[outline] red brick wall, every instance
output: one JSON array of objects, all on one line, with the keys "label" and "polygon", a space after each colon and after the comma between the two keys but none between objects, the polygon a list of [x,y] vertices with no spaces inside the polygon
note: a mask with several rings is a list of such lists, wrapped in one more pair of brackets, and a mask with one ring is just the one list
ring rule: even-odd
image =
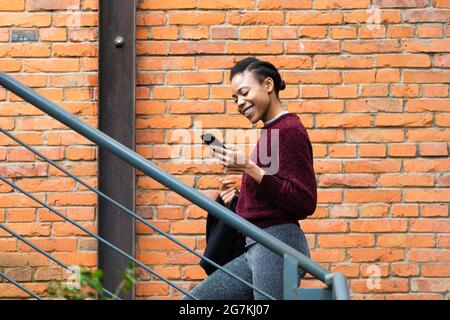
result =
[{"label": "red brick wall", "polygon": [[[97,120],[97,26],[98,18],[96,1],[64,0],[53,1],[31,0],[1,0],[0,5],[0,70],[23,82],[95,127]],[[88,141],[2,88],[0,92],[0,126],[16,135],[91,184],[95,185],[97,172],[96,147]],[[96,195],[85,188],[36,157],[1,133],[0,140],[0,174],[47,202],[92,231],[96,232]],[[96,267],[96,241],[38,204],[22,195],[15,193],[5,184],[0,183],[0,223],[4,224],[69,265]],[[6,232],[0,231],[0,270],[41,295],[45,294],[48,280],[63,278],[66,274],[48,259],[12,237]],[[7,283],[0,283],[0,298],[29,296]],[[25,31],[29,33],[32,41],[14,42]]]},{"label": "red brick wall", "polygon": [[[315,167],[319,184],[319,205],[315,215],[300,224],[308,235],[313,259],[332,271],[343,271],[349,279],[353,299],[385,299],[410,298],[449,299],[450,267],[448,204],[450,200],[448,145],[450,138],[449,120],[450,44],[450,3],[446,1],[413,0],[409,1],[350,1],[206,0],[160,1],[139,1],[137,44],[138,63],[137,140],[139,152],[206,195],[215,197],[223,171],[221,166],[186,161],[182,164],[169,157],[190,156],[191,144],[181,145],[176,130],[186,128],[192,133],[197,148],[201,148],[198,133],[193,131],[194,121],[201,121],[204,129],[218,129],[224,134],[233,130],[251,128],[250,122],[237,113],[229,85],[229,70],[236,61],[250,55],[269,60],[279,67],[288,87],[280,95],[288,111],[297,113],[308,130],[314,147]],[[200,250],[204,249],[205,212],[172,192],[166,190],[149,178],[138,177],[137,204],[141,213],[191,247]],[[205,277],[196,257],[182,252],[172,244],[138,226],[139,237],[138,246],[139,257],[188,289]],[[167,298],[178,294],[161,281],[138,285],[137,296]],[[381,7],[379,27],[365,23],[371,17],[376,18],[377,11],[366,11],[372,3]],[[317,280],[309,279],[303,282],[304,287],[321,286]]]},{"label": "red brick wall", "polygon": [[[138,74],[136,139],[138,152],[211,198],[217,194],[218,180],[224,172],[220,165],[176,160],[182,155],[189,159],[192,150],[203,151],[194,124],[200,121],[204,129],[219,129],[223,134],[253,127],[237,112],[229,86],[229,68],[238,60],[250,55],[269,60],[279,67],[288,89],[280,93],[287,110],[298,114],[307,128],[314,147],[315,167],[319,184],[319,205],[315,215],[300,223],[308,236],[313,258],[329,270],[345,272],[355,299],[385,299],[408,298],[447,299],[450,283],[450,225],[448,221],[449,175],[448,144],[450,140],[449,70],[450,52],[449,2],[441,0],[359,0],[355,1],[199,0],[168,1],[138,0],[137,31]],[[10,73],[90,123],[96,126],[97,44],[97,1],[12,0],[0,3],[0,70]],[[96,175],[95,147],[0,88],[0,124],[95,185]],[[0,184],[0,221],[70,264],[96,266],[95,241],[21,197],[13,198],[10,188]],[[15,145],[8,138],[0,137],[0,172],[96,231],[95,197]],[[201,251],[204,247],[205,212],[151,179],[138,175],[136,204],[139,213],[189,246]],[[185,288],[190,288],[206,276],[197,265],[198,259],[138,224],[138,258]],[[60,270],[1,231],[0,236],[0,269],[42,294],[48,279],[59,278]],[[160,281],[144,281],[136,287],[138,298],[158,299],[177,298],[177,292]],[[36,32],[36,41],[11,42],[17,29]],[[0,283],[0,297],[18,296],[19,292],[7,284]],[[179,129],[186,129],[197,145],[180,144]],[[322,286],[317,280],[303,280],[304,287]],[[379,13],[381,25],[366,24]],[[377,4],[382,11],[366,11],[371,4]]]}]

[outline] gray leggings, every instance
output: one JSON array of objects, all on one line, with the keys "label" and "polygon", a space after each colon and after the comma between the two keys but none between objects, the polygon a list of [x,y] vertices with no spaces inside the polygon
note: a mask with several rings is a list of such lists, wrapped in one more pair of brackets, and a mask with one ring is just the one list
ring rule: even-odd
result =
[{"label": "gray leggings", "polygon": [[[257,288],[271,295],[277,299],[283,299],[283,258],[247,236],[246,239],[246,252],[224,265],[226,269],[252,284]],[[220,270],[217,270],[195,287],[190,293],[195,297],[201,300],[263,300],[268,298],[260,293]],[[309,257],[310,253],[306,237],[301,229],[297,224],[289,223],[267,227],[262,229],[296,249],[305,255]],[[299,280],[305,275],[305,271],[298,267]],[[189,297],[183,295],[182,300],[189,300]]]}]

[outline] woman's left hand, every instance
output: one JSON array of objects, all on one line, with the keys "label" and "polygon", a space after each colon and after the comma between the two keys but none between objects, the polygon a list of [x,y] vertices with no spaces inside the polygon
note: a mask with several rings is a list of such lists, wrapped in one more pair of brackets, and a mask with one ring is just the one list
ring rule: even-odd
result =
[{"label": "woman's left hand", "polygon": [[253,162],[239,149],[235,146],[230,144],[226,144],[225,147],[226,149],[216,146],[211,146],[213,152],[213,156],[219,160],[229,171],[234,172],[240,173],[246,171]]}]

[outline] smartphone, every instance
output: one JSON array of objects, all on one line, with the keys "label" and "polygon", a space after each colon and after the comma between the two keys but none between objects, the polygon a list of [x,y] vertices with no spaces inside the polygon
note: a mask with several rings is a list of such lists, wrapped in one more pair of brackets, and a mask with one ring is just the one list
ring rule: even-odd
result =
[{"label": "smartphone", "polygon": [[200,136],[204,143],[206,143],[208,146],[213,145],[218,146],[223,148],[226,149],[226,148],[222,143],[221,141],[216,138],[213,134],[209,133],[206,133]]}]

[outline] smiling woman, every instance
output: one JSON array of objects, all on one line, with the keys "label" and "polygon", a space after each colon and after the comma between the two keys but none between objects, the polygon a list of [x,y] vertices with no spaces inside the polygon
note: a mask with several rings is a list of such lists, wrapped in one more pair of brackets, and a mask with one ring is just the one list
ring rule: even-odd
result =
[{"label": "smiling woman", "polygon": [[[249,158],[235,146],[226,144],[226,148],[214,147],[214,155],[231,171],[242,173],[241,191],[232,196],[237,198],[236,213],[307,256],[310,256],[307,240],[298,222],[314,213],[317,202],[317,187],[313,164],[312,147],[306,130],[298,116],[283,109],[279,97],[279,91],[285,89],[286,86],[275,66],[268,62],[259,60],[252,56],[238,62],[232,69],[230,77],[233,96],[238,106],[239,112],[254,124],[260,120],[265,123],[256,147]],[[283,299],[283,258],[246,236],[242,254],[225,264],[224,268],[245,280],[264,292],[277,299]],[[242,284],[221,270],[217,270],[191,291],[192,295],[200,299],[222,299],[226,300],[245,299],[266,299],[267,296]],[[223,200],[231,201],[230,193],[224,192]],[[304,270],[298,268],[299,280],[305,275]],[[267,167],[267,155],[270,160]]]},{"label": "smiling woman", "polygon": [[261,61],[253,57],[249,57],[237,63],[231,71],[231,86],[233,93],[232,97],[237,104],[240,113],[244,115],[254,124],[260,120],[265,122],[273,118],[277,114],[283,110],[279,98],[279,91],[286,88],[285,84],[276,68],[270,62]]}]

